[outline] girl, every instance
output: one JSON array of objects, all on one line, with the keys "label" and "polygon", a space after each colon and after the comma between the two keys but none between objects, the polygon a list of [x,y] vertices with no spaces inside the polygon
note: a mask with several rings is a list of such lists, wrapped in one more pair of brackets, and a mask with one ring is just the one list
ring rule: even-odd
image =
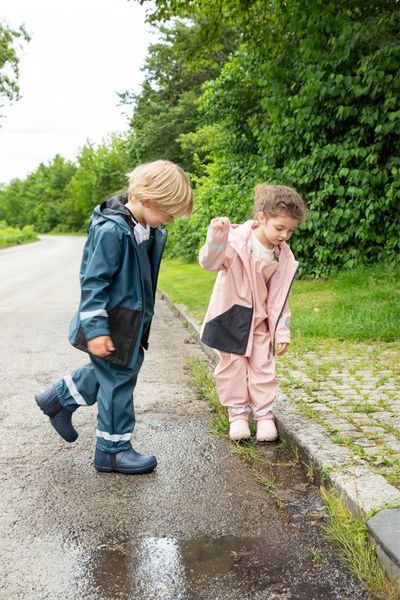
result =
[{"label": "girl", "polygon": [[272,441],[278,437],[272,410],[278,387],[275,376],[274,343],[279,344],[278,355],[284,354],[290,341],[289,323],[290,317],[287,300],[298,264],[286,242],[305,216],[306,208],[303,200],[297,192],[289,187],[260,184],[255,189],[254,219],[237,226],[231,225],[227,217],[219,217],[212,220],[208,230],[206,242],[200,251],[200,263],[203,268],[219,272],[202,329],[202,342],[220,351],[220,359],[215,371],[217,392],[222,405],[227,407],[230,425],[230,439],[236,441],[251,437],[248,422],[250,410],[253,412],[257,430],[256,441]]}]

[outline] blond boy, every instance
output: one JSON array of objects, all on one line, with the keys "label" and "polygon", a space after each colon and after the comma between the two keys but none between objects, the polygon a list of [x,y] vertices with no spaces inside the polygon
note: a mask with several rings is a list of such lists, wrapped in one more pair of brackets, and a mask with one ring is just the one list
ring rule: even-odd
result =
[{"label": "blond boy", "polygon": [[135,423],[133,393],[148,341],[154,306],[158,272],[167,235],[160,225],[172,222],[176,217],[190,214],[192,209],[192,191],[188,177],[180,167],[168,161],[161,160],[139,166],[129,176],[128,193],[116,196],[96,207],[90,222],[80,270],[81,295],[79,308],[71,323],[69,337],[72,345],[89,353],[90,362],[35,396],[37,404],[50,419],[52,425],[63,439],[69,442],[75,441],[78,435],[72,424],[72,413],[80,406],[93,405],[97,400],[98,416],[96,435],[95,468],[101,472],[144,473],[154,470],[157,464],[156,457],[142,455],[133,449],[130,441]]}]

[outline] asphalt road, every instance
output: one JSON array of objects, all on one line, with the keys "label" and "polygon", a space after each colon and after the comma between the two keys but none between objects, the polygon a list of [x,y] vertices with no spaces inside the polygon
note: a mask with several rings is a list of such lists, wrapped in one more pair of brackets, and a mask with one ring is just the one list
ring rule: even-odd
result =
[{"label": "asphalt road", "polygon": [[[71,445],[59,438],[33,400],[33,394],[86,361],[85,355],[67,345],[67,328],[79,297],[78,273],[83,237],[45,237],[39,242],[0,251],[1,378],[0,403],[0,456],[2,487],[0,502],[0,598],[10,600],[113,600],[124,599],[147,600],[357,600],[369,597],[341,563],[332,547],[323,540],[320,523],[309,517],[322,507],[316,490],[310,486],[297,465],[295,473],[287,462],[277,472],[276,492],[284,501],[286,508],[277,510],[274,500],[256,480],[247,466],[231,450],[229,442],[212,434],[207,406],[197,399],[184,366],[188,355],[204,356],[180,321],[172,315],[165,303],[159,301],[150,341],[135,398],[137,424],[132,443],[138,451],[155,453],[160,465],[151,475],[135,476],[96,473],[93,466],[96,416],[95,407],[78,409],[73,418],[80,437]],[[265,459],[274,462],[276,444],[265,449]]]}]

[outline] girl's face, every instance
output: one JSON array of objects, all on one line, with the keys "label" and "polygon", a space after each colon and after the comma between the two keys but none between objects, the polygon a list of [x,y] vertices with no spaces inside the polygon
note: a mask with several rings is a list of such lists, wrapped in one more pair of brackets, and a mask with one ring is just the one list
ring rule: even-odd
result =
[{"label": "girl's face", "polygon": [[254,231],[259,241],[265,246],[270,249],[279,244],[288,240],[296,229],[299,223],[299,220],[284,214],[280,214],[274,217],[267,217],[260,211],[257,216],[259,226]]}]

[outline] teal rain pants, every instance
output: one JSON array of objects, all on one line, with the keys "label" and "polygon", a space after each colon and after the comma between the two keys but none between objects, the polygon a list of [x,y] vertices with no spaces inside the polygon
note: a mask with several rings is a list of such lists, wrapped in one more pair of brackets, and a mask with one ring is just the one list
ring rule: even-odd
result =
[{"label": "teal rain pants", "polygon": [[109,453],[115,453],[131,449],[131,437],[135,424],[135,417],[133,399],[133,392],[136,384],[139,371],[143,361],[144,351],[140,348],[136,365],[132,368],[121,367],[98,357],[91,356],[91,362],[77,369],[65,377],[55,385],[56,392],[63,407],[72,412],[81,406],[93,405],[97,400],[98,417],[96,433],[96,445],[99,450]]}]

